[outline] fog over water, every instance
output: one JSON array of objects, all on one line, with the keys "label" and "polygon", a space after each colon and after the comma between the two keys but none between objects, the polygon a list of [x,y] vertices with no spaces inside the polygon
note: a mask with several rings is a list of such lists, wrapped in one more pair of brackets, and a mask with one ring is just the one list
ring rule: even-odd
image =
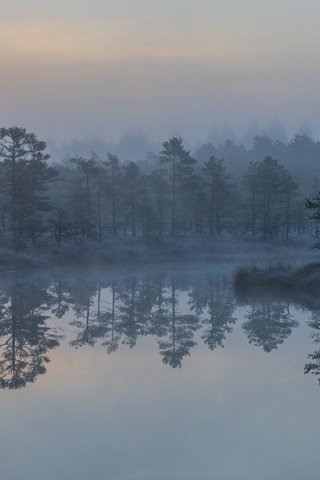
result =
[{"label": "fog over water", "polygon": [[0,478],[6,480],[315,480],[319,479],[320,321],[319,279],[320,215],[320,94],[320,0],[60,0],[0,0],[0,316]]}]

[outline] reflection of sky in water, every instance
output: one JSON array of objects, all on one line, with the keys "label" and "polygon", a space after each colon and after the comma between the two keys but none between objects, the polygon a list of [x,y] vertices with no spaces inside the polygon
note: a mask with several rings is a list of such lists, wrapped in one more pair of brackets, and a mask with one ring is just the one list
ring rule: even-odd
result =
[{"label": "reflection of sky in water", "polygon": [[[249,342],[243,327],[253,305],[238,306],[234,305],[232,316],[237,320],[223,342],[225,349],[219,346],[211,351],[201,338],[208,325],[203,325],[196,330],[193,339],[197,343],[183,359],[182,369],[162,364],[157,335],[139,335],[134,349],[120,341],[118,350],[108,356],[103,338],[98,339],[95,348],[85,345],[76,349],[69,345],[79,334],[79,327],[70,324],[75,318],[74,312],[69,312],[61,319],[51,319],[48,324],[62,327],[66,337],[57,348],[46,352],[50,359],[46,374],[39,375],[35,382],[19,390],[0,390],[0,402],[2,409],[0,444],[1,477],[7,480],[110,479],[114,480],[145,479],[211,480],[300,479],[315,480],[318,476],[319,405],[320,391],[315,377],[303,373],[308,354],[317,349],[310,337],[312,331],[306,322],[310,319],[310,312],[289,308],[292,318],[300,323],[278,348],[269,353]],[[197,288],[202,301],[205,296],[203,276],[186,275],[186,279],[174,277],[176,288],[176,315],[190,314],[190,291]],[[100,303],[101,313],[112,307],[112,277],[101,290]],[[215,280],[214,298],[228,298],[231,303],[235,301],[227,282],[221,284],[218,276]],[[123,299],[118,298],[118,304],[128,297],[126,278],[116,280]],[[72,295],[89,290],[84,286],[88,280],[98,286],[98,277],[84,278]],[[165,277],[164,298],[172,298],[171,275]],[[98,291],[93,287],[93,299],[89,314],[94,316],[98,306]],[[140,291],[147,277],[136,276],[136,285]],[[208,318],[209,310],[207,305],[199,318]],[[62,279],[68,282],[74,288],[74,279],[70,276]],[[9,293],[12,282],[1,289]],[[151,275],[149,286],[158,285]]]}]

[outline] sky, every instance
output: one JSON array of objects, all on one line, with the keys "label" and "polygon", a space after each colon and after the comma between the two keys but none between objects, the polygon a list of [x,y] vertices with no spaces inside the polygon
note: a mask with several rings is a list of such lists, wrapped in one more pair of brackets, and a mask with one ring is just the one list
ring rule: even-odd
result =
[{"label": "sky", "polygon": [[277,119],[291,133],[308,123],[315,136],[320,136],[319,106],[320,58],[319,0],[148,0],[0,0],[0,122],[1,126],[20,125],[35,132],[42,138],[51,138],[59,142],[90,136],[100,136],[114,142],[125,130],[143,131],[154,140],[178,133],[192,141],[206,141],[215,128],[233,129],[238,135],[254,123],[262,127]]}]

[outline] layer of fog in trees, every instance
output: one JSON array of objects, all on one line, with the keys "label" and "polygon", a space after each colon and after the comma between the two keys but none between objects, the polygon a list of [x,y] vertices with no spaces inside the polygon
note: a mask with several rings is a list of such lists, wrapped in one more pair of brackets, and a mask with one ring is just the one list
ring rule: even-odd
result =
[{"label": "layer of fog in trees", "polygon": [[[46,143],[21,127],[0,128],[0,246],[21,250],[31,247],[60,249],[63,244],[98,242],[113,239],[135,239],[148,244],[155,244],[169,237],[197,238],[227,235],[271,241],[287,241],[318,236],[318,219],[311,221],[305,198],[313,198],[319,190],[318,167],[320,144],[305,134],[298,134],[288,142],[271,140],[268,136],[255,136],[250,147],[227,140],[218,146],[208,143],[190,151],[181,137],[173,137],[164,141],[159,152],[148,152],[143,159],[129,161],[110,151],[103,154],[92,151],[87,157],[77,155],[54,162],[50,161]],[[317,203],[308,203],[310,208],[317,208]]]}]

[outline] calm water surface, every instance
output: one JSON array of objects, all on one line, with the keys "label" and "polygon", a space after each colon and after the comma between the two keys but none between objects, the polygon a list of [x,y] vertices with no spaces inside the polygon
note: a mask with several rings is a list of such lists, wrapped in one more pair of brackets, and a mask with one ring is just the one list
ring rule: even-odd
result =
[{"label": "calm water surface", "polygon": [[0,402],[1,410],[0,459],[1,479],[10,480],[299,480],[318,480],[320,468],[319,444],[320,436],[320,344],[320,309],[308,308],[269,297],[266,291],[245,301],[237,299],[232,287],[233,266],[199,266],[184,268],[156,268],[151,271],[68,271],[3,275],[0,284]]}]

